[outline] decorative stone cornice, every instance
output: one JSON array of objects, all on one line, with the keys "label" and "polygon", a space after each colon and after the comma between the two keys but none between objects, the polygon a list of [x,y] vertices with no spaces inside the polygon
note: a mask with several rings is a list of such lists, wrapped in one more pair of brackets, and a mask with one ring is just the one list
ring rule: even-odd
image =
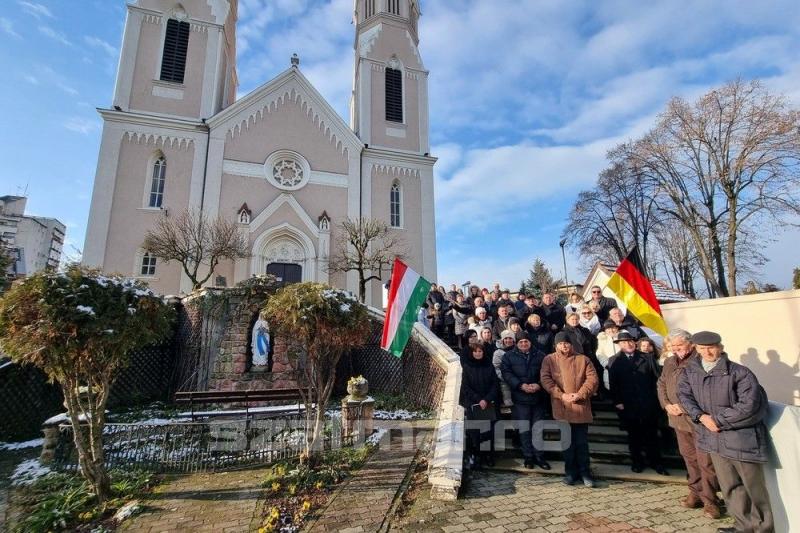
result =
[{"label": "decorative stone cornice", "polygon": [[372,163],[373,172],[379,172],[394,176],[408,176],[418,178],[420,177],[420,171],[417,169],[387,164]]},{"label": "decorative stone cornice", "polygon": [[133,131],[126,131],[125,134],[128,141],[136,144],[140,144],[175,148],[180,149],[187,149],[194,141],[193,139],[184,137],[149,132]]}]

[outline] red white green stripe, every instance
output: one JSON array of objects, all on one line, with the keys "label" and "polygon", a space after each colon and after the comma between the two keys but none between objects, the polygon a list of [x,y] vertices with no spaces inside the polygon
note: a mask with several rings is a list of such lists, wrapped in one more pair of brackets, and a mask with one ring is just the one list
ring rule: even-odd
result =
[{"label": "red white green stripe", "polygon": [[423,278],[398,259],[395,259],[389,291],[387,307],[382,338],[381,347],[398,357],[400,357],[409,338],[420,307],[424,302],[430,290],[431,283]]}]

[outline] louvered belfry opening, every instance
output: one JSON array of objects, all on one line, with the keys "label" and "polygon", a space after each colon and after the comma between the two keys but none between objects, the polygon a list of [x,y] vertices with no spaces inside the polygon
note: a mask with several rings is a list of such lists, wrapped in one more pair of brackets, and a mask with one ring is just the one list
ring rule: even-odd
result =
[{"label": "louvered belfry opening", "polygon": [[386,109],[386,120],[394,122],[403,122],[402,95],[402,74],[400,70],[390,68],[386,68],[386,85],[385,89]]},{"label": "louvered belfry opening", "polygon": [[168,19],[167,24],[162,60],[160,79],[164,81],[183,83],[186,62],[188,43],[190,32],[190,23],[184,22],[173,19]]}]

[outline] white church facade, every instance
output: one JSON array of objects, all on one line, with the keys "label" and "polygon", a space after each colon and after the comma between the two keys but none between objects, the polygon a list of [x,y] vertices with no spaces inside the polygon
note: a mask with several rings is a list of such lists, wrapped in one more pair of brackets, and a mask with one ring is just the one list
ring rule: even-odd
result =
[{"label": "white church facade", "polygon": [[[175,261],[166,263],[141,248],[145,234],[160,217],[188,209],[235,220],[250,246],[251,257],[219,265],[211,282],[231,285],[255,275],[271,272],[291,281],[323,281],[356,292],[356,274],[328,273],[327,265],[337,239],[337,225],[349,216],[382,219],[405,241],[404,258],[412,268],[431,281],[436,280],[436,258],[433,169],[436,159],[429,154],[427,75],[418,50],[417,21],[420,13],[417,0],[355,0],[354,72],[349,126],[303,75],[296,56],[285,71],[237,101],[236,49],[237,0],[133,0],[129,5],[112,108],[99,110],[104,124],[84,251],[84,264],[141,278],[161,294],[188,292],[192,286]],[[372,283],[367,302],[381,303],[381,283]]]}]

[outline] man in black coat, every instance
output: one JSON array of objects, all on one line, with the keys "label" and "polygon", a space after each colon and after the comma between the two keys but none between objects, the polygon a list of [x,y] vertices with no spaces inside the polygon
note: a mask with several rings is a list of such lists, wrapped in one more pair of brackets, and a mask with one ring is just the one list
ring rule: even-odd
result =
[{"label": "man in black coat", "polygon": [[503,380],[508,384],[511,391],[513,403],[513,415],[519,427],[522,451],[526,468],[533,468],[537,466],[545,470],[551,470],[550,464],[544,460],[543,451],[537,450],[532,441],[532,426],[537,422],[544,419],[549,401],[549,397],[541,385],[540,376],[542,364],[546,354],[533,349],[527,333],[522,332],[517,335],[517,345],[515,349],[507,352],[503,357],[501,365],[501,372]]},{"label": "man in black coat", "polygon": [[764,422],[768,408],[767,396],[754,374],[747,368],[729,360],[723,349],[720,334],[703,330],[691,337],[701,357],[689,362],[678,382],[678,398],[687,415],[695,424],[695,437],[698,448],[710,454],[728,511],[735,519],[734,527],[717,529],[722,532],[774,532],[774,521],[762,467],[768,458],[768,432]]},{"label": "man in black coat", "polygon": [[605,322],[609,317],[609,311],[613,308],[617,307],[617,301],[613,298],[602,296],[602,289],[596,285],[591,288],[591,298],[585,302],[589,304],[593,301],[597,302],[599,306],[599,309],[597,313],[598,318],[601,324]]},{"label": "man in black coat", "polygon": [[622,330],[614,341],[620,350],[610,358],[608,365],[610,392],[623,428],[628,433],[629,445],[633,471],[637,473],[644,471],[644,456],[652,469],[662,475],[670,475],[662,465],[657,432],[661,411],[657,393],[657,383],[660,373],[659,365],[650,354],[644,354],[637,350],[634,336]]},{"label": "man in black coat", "polygon": [[548,292],[543,295],[542,302],[542,307],[544,311],[546,320],[552,332],[556,332],[561,331],[565,324],[566,312],[563,306],[557,303],[554,295]]},{"label": "man in black coat", "polygon": [[536,297],[532,294],[528,294],[525,298],[524,305],[518,313],[518,317],[523,325],[527,323],[528,317],[532,314],[538,314],[544,323],[546,322],[544,309],[538,304]]}]

